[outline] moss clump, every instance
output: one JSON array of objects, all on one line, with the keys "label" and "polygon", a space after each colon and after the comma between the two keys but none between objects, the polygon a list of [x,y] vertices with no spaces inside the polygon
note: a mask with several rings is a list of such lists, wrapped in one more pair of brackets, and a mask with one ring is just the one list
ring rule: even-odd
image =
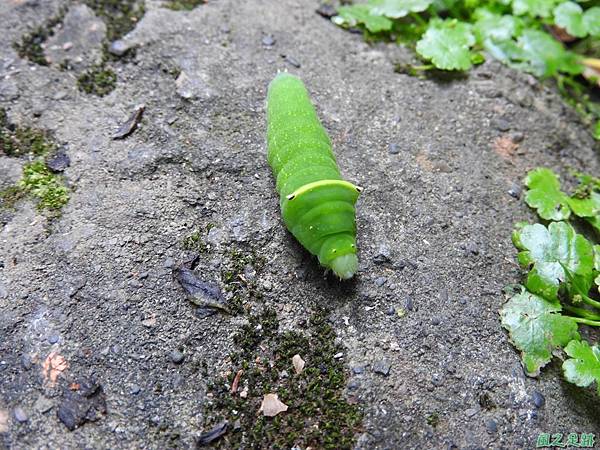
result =
[{"label": "moss clump", "polygon": [[113,71],[101,65],[99,66],[95,66],[85,72],[78,78],[77,82],[79,90],[102,97],[110,93],[115,88],[117,77]]},{"label": "moss clump", "polygon": [[8,122],[6,111],[0,107],[0,152],[8,156],[19,156],[27,154],[31,154],[39,156],[48,154],[56,150],[56,146],[50,141],[48,136],[45,132],[28,127],[24,127],[16,126]]},{"label": "moss clump", "polygon": [[23,176],[18,185],[24,192],[29,194],[38,199],[38,209],[45,209],[58,210],[64,206],[69,200],[69,192],[62,179],[59,175],[53,174],[48,168],[43,160],[37,160],[25,165],[23,169]]},{"label": "moss clump", "polygon": [[199,253],[204,253],[208,251],[209,247],[203,239],[214,226],[213,224],[209,223],[204,227],[197,229],[183,239],[182,243],[182,247],[186,250],[195,251]]},{"label": "moss clump", "polygon": [[[230,356],[233,366],[227,381],[231,383],[238,369],[244,370],[238,390],[247,390],[248,396],[244,399],[230,393],[222,379],[218,379],[208,387],[213,393],[213,402],[207,414],[206,430],[225,419],[240,425],[239,431],[228,433],[215,443],[218,448],[245,448],[288,449],[295,446],[325,449],[353,449],[355,433],[359,431],[362,420],[362,411],[358,405],[348,403],[343,394],[347,377],[342,362],[332,357],[342,349],[335,342],[335,333],[327,320],[327,312],[319,308],[305,325],[306,334],[292,331],[279,334],[277,316],[273,310],[267,308],[262,313],[250,316],[249,321],[233,339],[237,350]],[[268,393],[277,393],[281,401],[289,406],[289,410],[273,418],[264,417],[258,413],[263,396]],[[295,374],[291,361],[294,354],[299,354],[307,362],[302,374]],[[288,375],[280,376],[285,369]]]},{"label": "moss clump", "polygon": [[132,30],[145,13],[144,0],[84,0],[84,3],[94,11],[96,15],[103,19],[107,28],[107,40],[110,42],[119,39]]},{"label": "moss clump", "polygon": [[14,185],[0,191],[0,208],[13,209],[18,201],[26,196],[26,192],[19,186]]},{"label": "moss clump", "polygon": [[[254,279],[256,274],[261,270],[264,264],[264,258],[258,256],[253,252],[244,252],[234,249],[228,253],[228,259],[221,271],[221,279],[225,286],[225,290],[232,294],[227,302],[230,310],[235,313],[240,313],[243,311],[244,303],[251,298],[261,299],[262,295],[257,288],[256,283]],[[254,273],[254,276],[248,276],[247,270]]]},{"label": "moss clump", "polygon": [[165,4],[166,7],[173,10],[191,10],[200,5],[208,2],[205,0],[168,0]]},{"label": "moss clump", "polygon": [[54,28],[64,20],[65,10],[61,10],[57,15],[51,18],[42,25],[34,29],[22,37],[21,41],[13,44],[13,46],[21,58],[28,59],[36,64],[45,66],[49,65],[44,53],[43,44],[48,38],[54,34]]}]

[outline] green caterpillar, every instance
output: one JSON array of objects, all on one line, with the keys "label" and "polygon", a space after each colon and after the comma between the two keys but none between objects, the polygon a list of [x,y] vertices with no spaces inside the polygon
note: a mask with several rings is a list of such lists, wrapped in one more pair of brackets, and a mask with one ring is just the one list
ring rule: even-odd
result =
[{"label": "green caterpillar", "polygon": [[340,174],[328,135],[320,123],[303,82],[298,78],[287,73],[280,73],[271,82],[268,89],[267,108],[268,128],[267,132],[268,160],[276,179],[276,187],[279,194],[282,216],[287,228],[310,253],[317,256],[321,265],[331,270],[342,279],[350,279],[357,270],[355,206],[361,188],[343,180]]}]

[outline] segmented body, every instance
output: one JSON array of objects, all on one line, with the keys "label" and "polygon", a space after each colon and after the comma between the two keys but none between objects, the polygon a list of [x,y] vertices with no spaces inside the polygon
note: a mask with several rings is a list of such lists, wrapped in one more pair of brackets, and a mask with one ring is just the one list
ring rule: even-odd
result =
[{"label": "segmented body", "polygon": [[354,206],[359,194],[359,188],[342,180],[328,135],[320,123],[303,83],[299,78],[283,72],[276,76],[269,86],[267,111],[268,125],[267,137],[268,149],[268,161],[276,178],[276,187],[280,197],[280,205],[284,221],[288,229],[308,251],[317,256],[322,265],[331,269],[342,278],[350,278],[357,269],[355,211]]}]

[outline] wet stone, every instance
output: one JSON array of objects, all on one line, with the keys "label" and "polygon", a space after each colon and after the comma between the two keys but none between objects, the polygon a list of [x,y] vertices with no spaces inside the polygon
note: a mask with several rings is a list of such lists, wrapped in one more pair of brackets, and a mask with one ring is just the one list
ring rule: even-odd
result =
[{"label": "wet stone", "polygon": [[357,375],[360,374],[364,373],[364,367],[362,366],[356,366],[352,368],[352,372]]}]

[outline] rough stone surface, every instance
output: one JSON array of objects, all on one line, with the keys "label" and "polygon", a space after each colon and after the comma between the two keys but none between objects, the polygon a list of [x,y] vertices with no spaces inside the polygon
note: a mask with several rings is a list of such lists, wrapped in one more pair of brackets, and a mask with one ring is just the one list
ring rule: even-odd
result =
[{"label": "rough stone surface", "polygon": [[[147,2],[148,12],[122,41],[137,48],[135,60],[115,63],[118,75],[117,89],[102,99],[77,92],[73,73],[20,60],[11,45],[0,46],[0,93],[11,120],[50,130],[61,145],[68,144],[71,165],[62,172],[73,189],[62,216],[51,223],[26,200],[7,216],[0,231],[0,353],[3,365],[0,387],[0,411],[26,406],[30,420],[0,435],[0,446],[11,448],[192,448],[204,429],[207,378],[198,369],[205,365],[212,375],[233,370],[227,357],[244,319],[233,314],[198,315],[173,276],[171,268],[185,257],[180,242],[195,229],[212,223],[200,261],[202,272],[218,283],[231,248],[254,252],[267,262],[253,277],[265,303],[276,308],[281,328],[300,330],[308,307],[331,305],[330,321],[345,349],[342,361],[348,367],[372,367],[376,361],[388,360],[393,368],[385,378],[371,370],[350,377],[353,398],[365,408],[364,433],[356,437],[359,448],[458,448],[534,448],[538,433],[563,430],[598,432],[600,407],[595,393],[563,383],[558,363],[547,367],[539,381],[524,377],[515,352],[498,322],[498,310],[503,302],[501,288],[520,279],[510,235],[515,221],[535,219],[531,210],[506,192],[534,166],[547,166],[568,177],[568,167],[600,174],[600,166],[590,135],[553,89],[490,60],[456,82],[424,80],[394,73],[393,62],[411,59],[410,52],[392,44],[367,45],[360,36],[343,31],[314,12],[320,3],[289,0],[274,2],[219,0],[187,12],[162,9],[159,2]],[[294,241],[282,225],[274,183],[265,156],[265,99],[267,85],[279,68],[302,76],[330,135],[344,176],[365,188],[356,208],[361,266],[355,280],[343,285],[323,275],[323,270]],[[62,4],[56,0],[34,2],[0,1],[4,42],[17,42],[30,27],[55,14]],[[67,394],[68,384],[93,373],[102,381],[107,412],[89,417],[85,401]],[[141,103],[146,105],[143,128],[120,142],[109,139],[118,122]],[[494,151],[491,144],[502,133],[524,133],[519,152],[509,162]],[[55,350],[69,363],[52,388],[40,377],[42,361]],[[13,182],[23,161],[0,156],[1,188]],[[47,406],[31,408],[42,393],[52,399],[75,430],[70,433],[53,412],[41,413]],[[494,400],[494,411],[480,411],[479,397],[484,391]],[[187,362],[176,366],[166,354],[181,347]],[[406,303],[405,315],[388,316],[389,305]],[[263,35],[277,36],[276,52],[262,44]],[[538,409],[532,400],[535,390],[545,395],[545,406]],[[29,371],[20,363],[22,354],[36,355]],[[479,253],[465,254],[465,242],[477,242]],[[302,66],[296,69],[279,54],[292,55]],[[390,141],[402,145],[400,154],[389,154]],[[57,333],[61,340],[52,346],[46,338]],[[178,79],[163,67],[182,69]],[[136,396],[129,393],[133,385],[143,387]],[[150,316],[157,321],[151,327],[143,325]],[[57,92],[72,93],[57,102]],[[431,317],[445,318],[434,326]]]}]

